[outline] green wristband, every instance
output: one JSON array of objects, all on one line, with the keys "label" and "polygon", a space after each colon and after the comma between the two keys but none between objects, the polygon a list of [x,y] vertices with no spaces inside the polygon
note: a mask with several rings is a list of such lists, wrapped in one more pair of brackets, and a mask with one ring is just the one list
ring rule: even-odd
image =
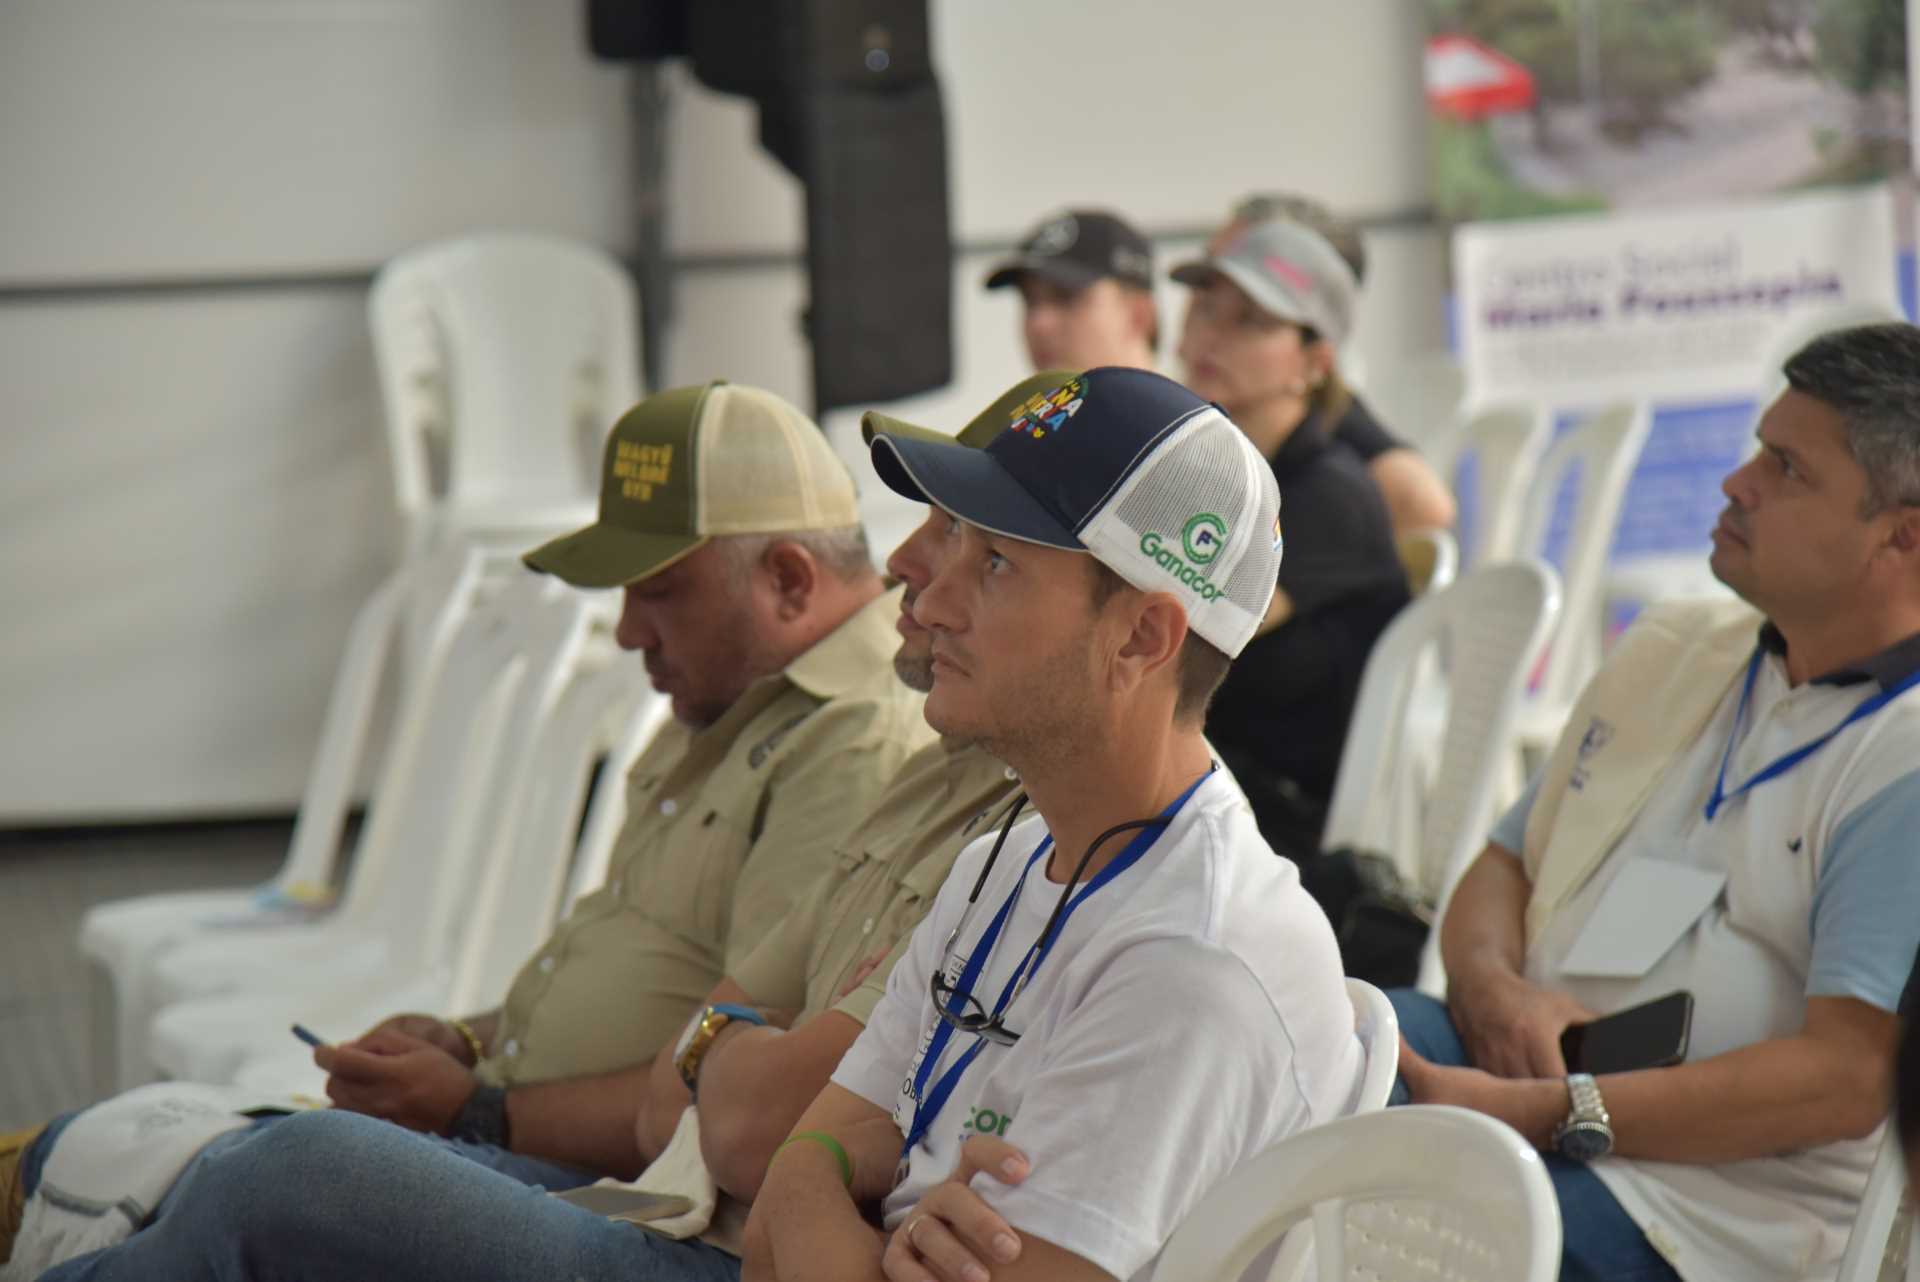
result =
[{"label": "green wristband", "polygon": [[853,1166],[850,1157],[841,1143],[829,1134],[819,1131],[798,1132],[787,1139],[776,1149],[775,1158],[789,1146],[805,1141],[817,1143],[830,1151],[836,1160],[846,1187],[851,1188],[853,1181]]}]

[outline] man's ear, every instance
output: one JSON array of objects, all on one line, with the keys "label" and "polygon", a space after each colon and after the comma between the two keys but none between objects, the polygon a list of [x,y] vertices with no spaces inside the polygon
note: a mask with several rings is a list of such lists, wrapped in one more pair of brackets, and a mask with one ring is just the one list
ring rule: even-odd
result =
[{"label": "man's ear", "polygon": [[1920,550],[1920,507],[1907,506],[1898,510],[1890,531],[1889,544],[1897,551],[1904,555],[1911,555]]},{"label": "man's ear", "polygon": [[778,617],[784,621],[796,619],[805,613],[820,583],[822,568],[810,550],[798,543],[783,539],[775,539],[769,543],[761,558],[759,568],[774,597]]},{"label": "man's ear", "polygon": [[1171,595],[1163,592],[1141,593],[1132,604],[1130,630],[1115,655],[1114,674],[1116,682],[1131,685],[1142,683],[1163,668],[1170,668],[1187,634],[1188,628],[1185,611]]}]

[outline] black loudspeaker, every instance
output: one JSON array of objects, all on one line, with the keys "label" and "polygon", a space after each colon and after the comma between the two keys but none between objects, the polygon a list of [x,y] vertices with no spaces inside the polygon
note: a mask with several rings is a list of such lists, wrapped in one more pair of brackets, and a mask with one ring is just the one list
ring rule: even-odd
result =
[{"label": "black loudspeaker", "polygon": [[748,96],[759,104],[761,144],[805,185],[810,297],[805,326],[812,348],[816,411],[895,399],[943,386],[952,376],[952,277],[944,112],[932,63],[926,0],[588,0],[592,49],[602,57],[649,60],[686,55],[697,78],[716,90]]}]

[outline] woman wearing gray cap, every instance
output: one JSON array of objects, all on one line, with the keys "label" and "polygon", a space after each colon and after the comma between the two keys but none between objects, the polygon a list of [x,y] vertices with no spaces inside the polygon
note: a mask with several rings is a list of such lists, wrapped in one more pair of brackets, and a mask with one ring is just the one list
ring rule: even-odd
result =
[{"label": "woman wearing gray cap", "polygon": [[1175,268],[1172,278],[1193,288],[1179,345],[1187,387],[1221,406],[1270,462],[1279,485],[1287,546],[1273,602],[1261,631],[1236,661],[1208,716],[1207,735],[1243,784],[1270,845],[1301,860],[1316,852],[1364,665],[1378,635],[1410,597],[1387,509],[1364,461],[1334,428],[1350,402],[1338,379],[1334,353],[1350,332],[1357,292],[1351,270],[1324,237],[1302,224],[1273,217],[1240,228],[1204,258]]}]

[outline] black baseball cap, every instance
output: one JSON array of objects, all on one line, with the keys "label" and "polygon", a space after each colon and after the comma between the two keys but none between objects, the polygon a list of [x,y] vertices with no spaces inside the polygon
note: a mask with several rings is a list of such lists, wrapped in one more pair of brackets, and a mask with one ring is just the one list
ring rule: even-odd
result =
[{"label": "black baseball cap", "polygon": [[1043,221],[1021,243],[1016,256],[996,266],[984,280],[988,290],[1015,285],[1028,272],[1074,290],[1082,289],[1108,276],[1133,287],[1150,290],[1153,282],[1153,253],[1151,243],[1131,225],[1109,212],[1094,210],[1069,210]]}]

